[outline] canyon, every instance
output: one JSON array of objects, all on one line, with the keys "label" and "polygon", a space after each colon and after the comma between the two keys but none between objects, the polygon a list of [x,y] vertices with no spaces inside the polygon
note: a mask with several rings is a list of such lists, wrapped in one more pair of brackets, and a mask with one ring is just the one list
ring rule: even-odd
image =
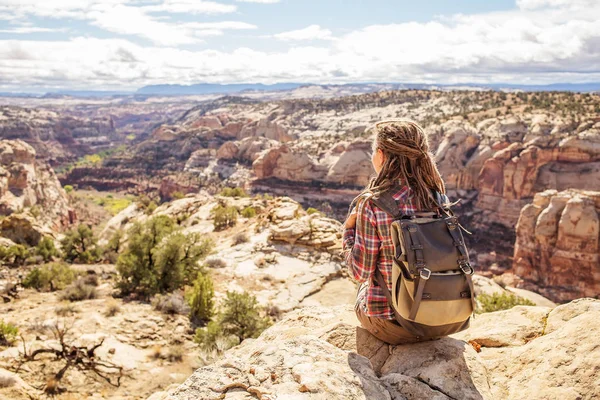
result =
[{"label": "canyon", "polygon": [[[18,326],[23,336],[12,346],[0,347],[0,379],[14,383],[0,389],[0,396],[18,399],[42,396],[49,384],[39,380],[39,372],[58,368],[49,358],[28,362],[24,371],[16,361],[27,345],[53,349],[52,327],[67,316],[74,321],[69,333],[77,346],[91,346],[103,339],[97,357],[126,369],[122,385],[117,387],[72,369],[63,384],[75,396],[130,399],[245,398],[376,398],[594,398],[598,384],[589,372],[597,368],[594,346],[578,346],[595,335],[600,284],[600,98],[597,94],[475,91],[393,90],[339,97],[296,98],[302,87],[289,96],[252,93],[221,97],[211,96],[80,99],[10,99],[0,110],[0,247],[8,250],[20,245],[33,249],[45,238],[52,238],[57,246],[82,225],[90,227],[103,254],[94,263],[70,262],[78,276],[95,275],[97,297],[65,304],[62,290],[47,292],[26,288],[18,282],[43,262],[31,256],[21,267],[0,262],[1,320]],[[373,177],[371,162],[373,123],[390,118],[412,118],[422,125],[456,211],[471,235],[465,236],[476,271],[475,288],[477,295],[516,299],[523,304],[507,310],[477,314],[470,330],[427,344],[386,346],[358,327],[352,309],[356,288],[340,257],[342,226],[349,202]],[[226,307],[229,293],[250,293],[273,325],[263,333],[218,351],[218,358],[205,356],[195,339],[196,328],[207,333],[211,326],[192,324],[185,305],[193,286],[189,282],[179,290],[147,299],[119,294],[121,257],[136,229],[160,218],[171,221],[176,236],[211,241],[210,251],[198,263],[212,281],[216,310]],[[186,310],[169,314],[154,306],[163,297]],[[223,226],[216,223],[218,211],[236,215]],[[538,373],[542,377],[524,391],[520,383]],[[121,309],[114,317],[102,312],[115,304]],[[565,354],[548,354],[558,342]],[[182,359],[167,354],[184,352]]]}]

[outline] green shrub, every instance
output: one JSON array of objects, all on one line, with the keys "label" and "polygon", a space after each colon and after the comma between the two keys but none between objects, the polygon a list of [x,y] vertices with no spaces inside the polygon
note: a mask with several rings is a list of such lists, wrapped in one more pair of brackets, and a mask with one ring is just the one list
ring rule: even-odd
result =
[{"label": "green shrub", "polygon": [[236,234],[233,239],[233,244],[234,246],[240,244],[249,242],[250,239],[247,233],[243,232],[240,232]]},{"label": "green shrub", "polygon": [[194,340],[200,345],[201,349],[210,351],[217,350],[220,352],[230,347],[238,344],[246,338],[257,338],[271,323],[271,319],[262,315],[266,311],[258,305],[255,297],[247,293],[227,292],[222,309],[218,314],[214,321],[210,321],[205,328],[197,328]]},{"label": "green shrub", "polygon": [[67,231],[64,238],[61,242],[63,255],[65,260],[72,263],[76,262],[83,263],[92,263],[97,262],[100,258],[100,249],[96,243],[96,239],[90,227],[85,224],[81,224],[75,229]]},{"label": "green shrub", "polygon": [[54,240],[50,237],[43,237],[38,243],[35,249],[35,254],[41,257],[44,262],[49,262],[60,255],[54,243]]},{"label": "green shrub", "polygon": [[214,220],[214,224],[215,230],[220,230],[228,228],[236,225],[238,212],[236,208],[232,206],[225,206],[219,205],[212,209],[212,215]]},{"label": "green shrub", "polygon": [[83,278],[78,278],[75,282],[65,288],[60,297],[61,300],[74,301],[79,301],[84,300],[93,299],[97,297],[96,289],[93,285],[86,284]]},{"label": "green shrub", "polygon": [[235,336],[239,339],[240,342],[247,338],[257,338],[270,324],[270,320],[262,315],[263,309],[258,305],[256,297],[246,292],[241,293],[227,291],[224,303],[224,308],[218,319],[224,333]]},{"label": "green shrub", "polygon": [[18,328],[14,324],[10,323],[6,323],[2,320],[0,320],[0,346],[8,346],[12,345],[18,334]]},{"label": "green shrub", "polygon": [[201,268],[197,262],[209,254],[214,246],[211,240],[202,238],[197,234],[187,236],[176,232],[177,227],[173,220],[166,216],[162,215],[152,218],[143,224],[137,223],[131,228],[128,235],[129,239],[127,247],[119,257],[117,263],[117,270],[120,276],[117,285],[123,295],[135,293],[147,298],[155,294],[173,291],[194,280]]},{"label": "green shrub", "polygon": [[242,210],[241,215],[245,218],[252,218],[256,216],[256,210],[254,207],[248,206]]},{"label": "green shrub", "polygon": [[180,191],[176,191],[171,194],[171,198],[175,200],[181,199],[185,197],[185,195],[184,193]]},{"label": "green shrub", "polygon": [[74,189],[72,185],[65,185],[63,188],[67,194],[72,193]]},{"label": "green shrub", "polygon": [[209,274],[198,274],[193,286],[190,291],[186,293],[186,299],[190,307],[190,320],[197,325],[206,323],[212,318],[214,311],[214,301],[213,303],[214,294],[213,283]]},{"label": "green shrub", "polygon": [[230,197],[248,197],[247,193],[245,192],[243,188],[237,187],[233,188],[224,188],[220,193],[221,196]]},{"label": "green shrub", "polygon": [[311,207],[306,210],[307,214],[311,215],[312,214],[316,213],[320,213],[320,211],[314,208]]},{"label": "green shrub", "polygon": [[147,207],[146,206],[145,213],[146,215],[150,215],[154,213],[154,212],[158,207],[158,206],[155,201],[151,201]]},{"label": "green shrub", "polygon": [[19,244],[8,247],[0,247],[0,261],[3,263],[13,267],[23,266],[27,260],[31,255],[30,250],[26,247]]},{"label": "green shrub", "polygon": [[159,294],[153,297],[151,303],[154,309],[161,312],[166,314],[173,315],[177,314],[184,315],[189,314],[190,310],[182,294],[178,292],[168,294],[164,295]]},{"label": "green shrub", "polygon": [[25,278],[22,282],[22,285],[27,288],[33,288],[40,291],[49,291],[62,290],[74,280],[76,276],[75,272],[67,264],[57,262],[34,268]]},{"label": "green shrub", "polygon": [[491,312],[510,309],[515,306],[522,305],[528,305],[532,306],[536,304],[529,300],[511,293],[504,292],[500,294],[496,293],[491,295],[485,294],[481,294],[477,296],[479,306],[476,311],[480,313]]}]

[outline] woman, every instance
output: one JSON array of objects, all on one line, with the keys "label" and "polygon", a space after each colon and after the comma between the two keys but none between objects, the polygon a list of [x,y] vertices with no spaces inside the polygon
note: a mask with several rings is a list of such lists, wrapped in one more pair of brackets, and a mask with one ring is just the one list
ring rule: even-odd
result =
[{"label": "woman", "polygon": [[377,123],[374,128],[375,134],[373,145],[372,163],[377,175],[370,182],[365,190],[354,199],[351,208],[351,212],[346,221],[343,242],[346,263],[354,279],[360,283],[356,301],[355,311],[362,326],[379,339],[390,344],[398,344],[430,339],[432,338],[417,338],[398,324],[382,290],[378,285],[374,277],[375,267],[380,270],[391,291],[391,274],[394,248],[390,234],[391,217],[367,199],[369,194],[376,194],[388,190],[400,206],[401,214],[410,215],[420,211],[431,211],[437,208],[432,190],[438,191],[446,203],[445,186],[431,154],[427,138],[421,127],[414,122],[406,120],[393,120]]}]

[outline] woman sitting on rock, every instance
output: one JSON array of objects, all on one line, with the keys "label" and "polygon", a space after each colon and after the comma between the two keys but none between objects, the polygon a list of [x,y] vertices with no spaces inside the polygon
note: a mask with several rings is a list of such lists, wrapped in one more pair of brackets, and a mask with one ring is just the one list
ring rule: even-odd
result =
[{"label": "woman sitting on rock", "polygon": [[346,263],[352,276],[360,283],[356,299],[355,312],[363,327],[376,337],[389,344],[398,344],[430,339],[416,336],[404,328],[398,323],[382,289],[375,278],[375,272],[378,268],[387,282],[388,290],[392,287],[392,264],[395,251],[390,232],[392,217],[370,201],[365,201],[365,194],[375,194],[388,191],[396,201],[402,215],[411,215],[419,211],[427,211],[436,210],[437,204],[433,190],[441,194],[444,203],[448,201],[445,195],[445,186],[429,149],[427,137],[422,128],[414,122],[403,120],[378,122],[374,127],[375,135],[373,146],[372,163],[377,175],[372,179],[365,190],[353,201],[354,205],[345,223],[345,230],[343,238],[343,249]]}]

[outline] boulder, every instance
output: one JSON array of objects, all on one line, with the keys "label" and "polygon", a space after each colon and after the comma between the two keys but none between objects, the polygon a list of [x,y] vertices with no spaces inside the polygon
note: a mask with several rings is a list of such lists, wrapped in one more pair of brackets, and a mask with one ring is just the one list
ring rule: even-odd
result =
[{"label": "boulder", "polygon": [[533,202],[522,209],[517,226],[515,248],[513,260],[513,273],[523,280],[518,286],[538,292],[554,301],[562,302],[585,296],[597,296],[600,291],[600,192],[573,190],[562,191],[550,190],[535,195]]},{"label": "boulder", "polygon": [[474,319],[470,330],[437,340],[396,346],[390,346],[380,341],[359,326],[351,306],[323,307],[307,307],[290,313],[256,339],[246,341],[229,351],[217,362],[199,369],[183,384],[167,397],[172,400],[193,399],[259,398],[264,399],[366,399],[373,400],[404,399],[552,399],[556,398],[579,399],[593,399],[600,395],[600,382],[596,372],[600,365],[600,349],[595,338],[600,332],[600,300],[582,299],[555,308],[521,307],[480,316]]}]

